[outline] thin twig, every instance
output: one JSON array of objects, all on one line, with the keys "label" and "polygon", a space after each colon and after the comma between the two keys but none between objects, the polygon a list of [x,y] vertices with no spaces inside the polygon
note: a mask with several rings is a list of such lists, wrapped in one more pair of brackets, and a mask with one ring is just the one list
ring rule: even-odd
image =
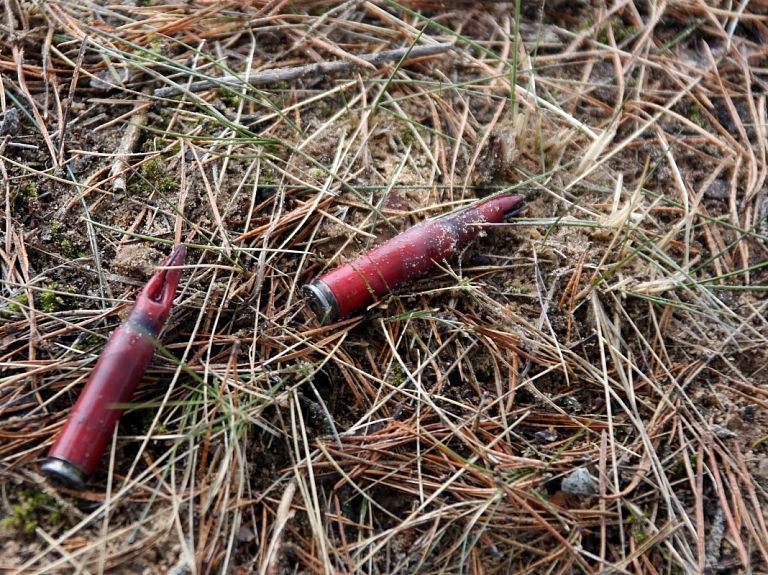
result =
[{"label": "thin twig", "polygon": [[[159,88],[154,91],[154,97],[166,98],[178,95],[184,91],[197,92],[223,86],[230,87],[236,87],[249,84],[253,86],[284,81],[290,81],[302,78],[327,75],[345,72],[357,69],[362,65],[358,62],[347,60],[340,60],[319,64],[312,64],[301,66],[270,70],[248,74],[244,76],[227,76],[214,80],[205,80],[192,83],[183,90],[175,87]],[[378,66],[386,62],[400,60],[407,54],[409,59],[413,59],[441,54],[452,48],[452,44],[444,43],[417,46],[385,51],[378,54],[360,56],[359,59],[374,66]]]}]

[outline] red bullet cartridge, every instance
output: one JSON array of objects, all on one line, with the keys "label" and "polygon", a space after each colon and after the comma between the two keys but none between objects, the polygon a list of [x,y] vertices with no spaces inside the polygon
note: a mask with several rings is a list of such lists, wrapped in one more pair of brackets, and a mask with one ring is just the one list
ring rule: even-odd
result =
[{"label": "red bullet cartridge", "polygon": [[[69,417],[42,467],[43,471],[71,487],[82,490],[88,476],[94,472],[119,420],[126,408],[118,406],[129,403],[155,350],[154,342],[168,317],[180,278],[181,269],[160,269],[151,278],[138,297],[127,319],[114,331],[78,399]],[[183,264],[187,248],[182,244],[176,247],[161,266],[179,266]]]},{"label": "red bullet cartridge", "polygon": [[522,197],[514,194],[503,194],[485,200],[437,219],[422,222],[353,260],[323,275],[302,288],[321,323],[333,322],[371,304],[377,299],[391,292],[406,282],[421,276],[429,271],[438,263],[456,254],[488,224],[501,222],[506,218],[522,212],[525,208]]}]

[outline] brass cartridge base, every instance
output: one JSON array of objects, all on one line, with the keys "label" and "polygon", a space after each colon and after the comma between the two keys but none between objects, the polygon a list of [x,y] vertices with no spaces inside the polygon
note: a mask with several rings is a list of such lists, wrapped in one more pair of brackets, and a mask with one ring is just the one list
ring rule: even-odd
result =
[{"label": "brass cartridge base", "polygon": [[339,311],[337,299],[329,287],[323,282],[317,279],[308,284],[303,286],[302,291],[309,301],[310,306],[321,324],[333,323],[339,319]]},{"label": "brass cartridge base", "polygon": [[85,489],[85,483],[88,477],[87,473],[77,465],[68,460],[54,456],[48,457],[41,467],[42,471],[54,479],[66,486],[81,491]]}]

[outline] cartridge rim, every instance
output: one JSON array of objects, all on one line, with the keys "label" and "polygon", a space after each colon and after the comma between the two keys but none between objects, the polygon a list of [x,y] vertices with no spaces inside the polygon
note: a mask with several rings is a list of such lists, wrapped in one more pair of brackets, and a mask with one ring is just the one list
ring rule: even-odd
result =
[{"label": "cartridge rim", "polygon": [[309,304],[321,324],[333,323],[339,319],[339,312],[338,301],[330,288],[322,281],[315,279],[309,284],[303,286],[302,291],[309,300]]},{"label": "cartridge rim", "polygon": [[41,467],[42,471],[66,486],[80,491],[84,490],[88,474],[80,467],[74,463],[66,459],[50,455]]}]

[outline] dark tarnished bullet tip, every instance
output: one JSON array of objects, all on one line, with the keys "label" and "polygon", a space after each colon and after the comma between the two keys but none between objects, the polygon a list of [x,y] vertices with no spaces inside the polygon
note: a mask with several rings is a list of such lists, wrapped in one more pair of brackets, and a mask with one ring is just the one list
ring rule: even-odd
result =
[{"label": "dark tarnished bullet tip", "polygon": [[522,201],[510,210],[504,213],[504,219],[510,219],[522,214],[528,210],[528,205]]}]

